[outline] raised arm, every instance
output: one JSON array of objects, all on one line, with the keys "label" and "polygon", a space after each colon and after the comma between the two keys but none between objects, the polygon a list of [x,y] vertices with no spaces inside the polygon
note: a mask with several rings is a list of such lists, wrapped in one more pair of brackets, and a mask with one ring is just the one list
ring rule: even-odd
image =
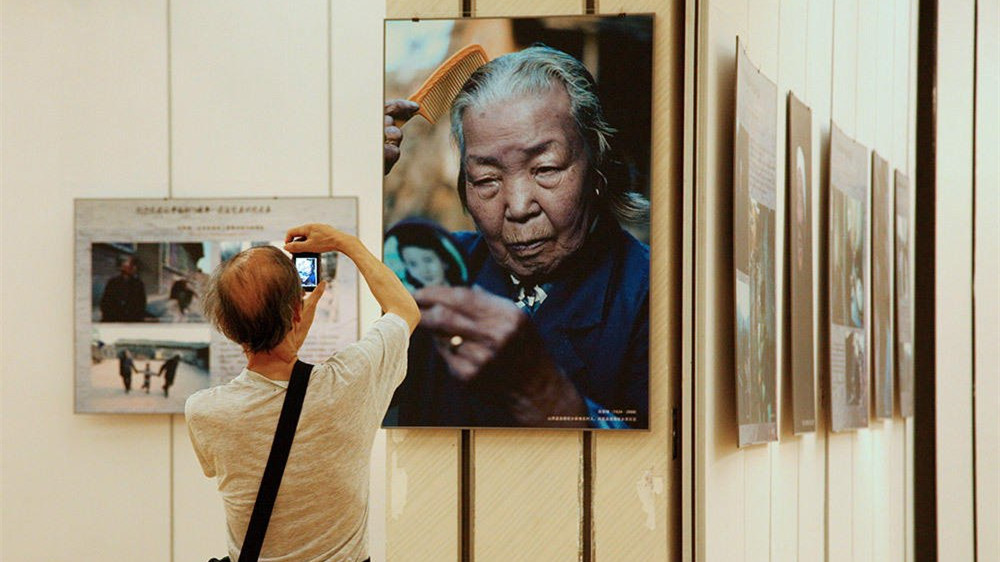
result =
[{"label": "raised arm", "polygon": [[393,313],[406,320],[412,334],[420,320],[420,311],[415,301],[392,270],[379,261],[361,242],[357,237],[335,229],[327,225],[313,223],[300,226],[291,229],[286,233],[285,250],[291,252],[320,252],[339,251],[353,261],[366,281],[372,293],[385,313]]}]

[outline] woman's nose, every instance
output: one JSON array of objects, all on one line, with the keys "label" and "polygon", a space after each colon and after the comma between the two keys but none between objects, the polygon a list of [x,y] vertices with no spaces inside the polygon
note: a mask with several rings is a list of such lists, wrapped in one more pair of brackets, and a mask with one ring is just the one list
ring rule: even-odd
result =
[{"label": "woman's nose", "polygon": [[505,183],[504,187],[505,207],[505,219],[516,222],[525,222],[540,213],[541,208],[537,201],[535,194],[538,187],[529,175],[521,175]]}]

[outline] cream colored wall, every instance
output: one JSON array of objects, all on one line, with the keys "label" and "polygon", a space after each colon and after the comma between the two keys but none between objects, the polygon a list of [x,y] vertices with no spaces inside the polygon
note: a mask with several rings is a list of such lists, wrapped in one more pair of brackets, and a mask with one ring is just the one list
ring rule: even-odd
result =
[{"label": "cream colored wall", "polygon": [[975,82],[975,1],[952,1],[939,9],[936,99],[937,106],[936,181],[936,402],[937,538],[939,555],[961,560],[975,560],[974,488],[973,451],[973,295],[974,132]]},{"label": "cream colored wall", "polygon": [[[817,433],[792,435],[789,401],[781,398],[780,442],[738,449],[732,352],[732,155],[735,60],[737,35],[762,73],[778,84],[778,217],[784,213],[785,97],[789,89],[813,109],[813,186],[827,186],[830,121],[913,177],[915,58],[915,0],[703,0],[699,2],[699,32],[694,274],[694,456],[695,505],[693,549],[696,559],[708,561],[757,560],[831,560],[876,561],[913,559],[907,530],[911,528],[912,468],[907,461],[912,441],[912,421],[900,419],[872,420],[869,429],[837,434],[828,431],[829,405],[820,395]],[[826,241],[819,227],[823,200],[814,199],[814,240]],[[778,321],[778,373],[783,370],[785,327]],[[818,392],[828,387],[822,353],[818,355]],[[778,272],[783,271],[784,241],[780,235],[777,242]],[[778,275],[777,295],[785,294],[783,275]],[[816,303],[824,302],[825,294],[817,286]],[[775,317],[783,318],[783,304],[780,299]],[[784,220],[779,217],[776,232],[784,232]],[[826,326],[827,319],[818,315],[817,326]],[[815,272],[823,261],[816,255]]]},{"label": "cream colored wall", "polygon": [[[2,407],[2,531],[0,557],[5,560],[198,560],[224,552],[223,515],[212,481],[203,477],[191,451],[182,416],[80,416],[72,414],[72,278],[73,199],[77,197],[212,197],[349,195],[358,197],[362,240],[377,248],[381,238],[380,142],[383,20],[387,7],[379,3],[308,0],[288,6],[265,2],[169,0],[96,0],[87,3],[2,1],[3,186]],[[678,317],[678,263],[663,250],[654,260],[654,377],[651,433],[594,438],[594,552],[603,559],[667,557],[677,537],[676,484],[669,454],[669,413],[674,394],[667,381],[679,380],[674,355]],[[582,543],[580,490],[582,433],[500,432],[474,434],[475,490],[474,552],[481,561],[504,557],[514,543],[530,556],[574,559]],[[454,559],[459,549],[457,431],[395,432],[381,435],[375,450],[371,525],[374,560]],[[679,188],[669,178],[678,177],[679,139],[655,133],[657,242],[665,247],[678,244]],[[548,0],[537,2],[477,2],[477,15],[581,14],[582,2]],[[681,52],[669,14],[656,0],[633,0],[624,7],[637,12],[657,11],[657,60],[680,60]],[[459,2],[389,3],[394,16],[457,16]],[[655,101],[658,127],[679,117],[679,97],[667,93],[677,82],[663,82]],[[378,316],[377,304],[362,298],[362,328]],[[48,276],[23,275],[23,265],[52,264]]]},{"label": "cream colored wall", "polygon": [[[382,24],[385,6],[378,2],[309,0],[288,4],[267,2],[172,0],[99,0],[80,2],[3,0],[2,7],[2,285],[2,489],[0,560],[204,560],[225,552],[223,515],[213,482],[202,475],[189,444],[183,416],[73,415],[73,249],[73,198],[142,197],[357,196],[362,240],[375,248],[381,241],[381,137]],[[373,488],[372,547],[377,559],[384,559],[384,434],[376,446]],[[378,305],[365,294],[362,299],[362,329],[378,316]]]},{"label": "cream colored wall", "polygon": [[[76,197],[225,197],[334,194],[358,196],[363,241],[380,243],[380,176],[378,163],[383,17],[458,16],[458,0],[302,1],[292,11],[264,2],[169,0],[95,0],[86,3],[5,0],[0,4],[2,128],[0,278],[0,560],[199,560],[224,552],[223,520],[213,483],[202,476],[191,451],[182,416],[80,416],[72,414],[72,200]],[[814,110],[816,146],[827,148],[830,119],[914,177],[915,0],[701,0],[682,13],[657,0],[598,3],[599,11],[657,12],[657,69],[654,190],[653,431],[640,435],[598,435],[594,440],[594,550],[597,560],[689,558],[704,560],[912,560],[912,423],[897,418],[852,434],[781,435],[781,443],[736,450],[732,380],[727,202],[730,179],[735,36],[745,37],[752,58],[783,92],[793,88]],[[978,545],[979,560],[997,560],[1000,392],[997,388],[998,164],[997,153],[997,1],[980,0],[975,207],[967,169],[957,198],[942,208],[948,229],[976,214],[975,247],[969,232],[956,232],[962,252],[938,257],[975,286],[975,441],[968,416],[969,394],[948,394],[942,402],[958,430],[944,429],[938,442],[976,452],[975,495],[960,481],[971,473],[971,461],[942,466],[943,492],[954,488],[960,514],[940,522],[942,552],[967,554]],[[515,548],[531,557],[576,560],[584,538],[580,536],[581,434],[473,432],[474,486],[473,553],[478,560],[494,560]],[[457,559],[460,548],[458,431],[393,431],[380,435],[373,464],[372,553],[375,560]],[[697,155],[687,177],[694,189],[679,194],[679,137],[665,134],[681,102],[663,78],[666,62],[681,56],[675,34],[698,15],[699,27],[685,39],[690,49],[698,40],[699,101],[684,118],[697,133]],[[693,459],[687,466],[682,545],[678,470],[669,455],[670,405],[678,402],[682,352],[696,366],[683,383],[692,400],[684,411]],[[476,15],[582,14],[580,0],[476,1]],[[966,82],[971,35],[966,1],[941,37]],[[685,287],[695,330],[679,329],[681,255],[690,256],[691,284]],[[954,315],[962,347],[971,347],[969,310]],[[683,201],[697,244],[680,245]],[[362,328],[379,314],[373,299],[362,297]],[[817,149],[813,181],[825,183],[827,170]],[[24,275],[39,263],[49,263],[50,276]],[[784,118],[779,118],[778,155],[783,162]],[[939,194],[955,189],[951,175],[939,182]],[[956,376],[968,393],[972,383],[967,371]]]},{"label": "cream colored wall", "polygon": [[1000,0],[979,0],[977,10],[978,29],[976,101],[975,238],[975,275],[974,279],[975,311],[975,419],[976,543],[978,562],[1000,562],[1000,504],[1000,384],[1000,311],[1000,292],[997,288],[997,281],[1000,277],[1000,156],[1000,65]]}]

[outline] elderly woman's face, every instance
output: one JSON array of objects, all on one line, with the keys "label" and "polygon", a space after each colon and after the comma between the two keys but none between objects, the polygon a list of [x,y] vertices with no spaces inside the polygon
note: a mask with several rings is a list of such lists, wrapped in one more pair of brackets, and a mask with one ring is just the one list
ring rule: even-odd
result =
[{"label": "elderly woman's face", "polygon": [[589,167],[584,143],[571,116],[569,98],[563,86],[555,86],[544,95],[515,97],[490,107],[470,107],[463,116],[467,207],[497,262],[523,280],[537,279],[553,271],[582,246],[593,216],[593,196],[587,182]]}]

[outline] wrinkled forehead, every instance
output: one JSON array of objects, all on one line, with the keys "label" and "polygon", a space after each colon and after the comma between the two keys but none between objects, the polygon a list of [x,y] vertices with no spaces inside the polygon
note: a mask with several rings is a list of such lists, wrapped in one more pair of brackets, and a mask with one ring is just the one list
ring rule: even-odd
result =
[{"label": "wrinkled forehead", "polygon": [[[490,110],[515,104],[527,99],[535,99],[548,96],[554,92],[560,92],[569,100],[568,90],[560,80],[546,76],[538,76],[527,74],[506,74],[492,79],[485,83],[469,98],[467,107],[462,111],[463,121],[471,113],[478,111]],[[571,102],[565,106],[567,112],[572,113]]]},{"label": "wrinkled forehead", "polygon": [[463,116],[463,122],[465,151],[463,157],[477,151],[475,147],[495,150],[502,146],[510,145],[527,150],[541,150],[541,145],[554,143],[561,146],[576,146],[585,139],[572,115],[569,98],[564,90],[551,89],[541,95],[515,95],[493,104],[481,104],[471,107]]}]

